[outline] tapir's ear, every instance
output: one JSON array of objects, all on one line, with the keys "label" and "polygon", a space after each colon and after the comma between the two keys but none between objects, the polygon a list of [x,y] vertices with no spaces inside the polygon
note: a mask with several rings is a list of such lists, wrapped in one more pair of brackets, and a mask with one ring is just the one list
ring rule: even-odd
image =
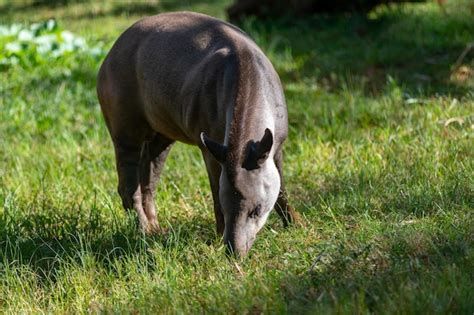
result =
[{"label": "tapir's ear", "polygon": [[227,147],[216,142],[207,137],[204,133],[205,132],[201,132],[200,137],[203,144],[219,163],[224,163],[225,159],[226,159]]},{"label": "tapir's ear", "polygon": [[265,160],[268,156],[273,144],[273,136],[271,130],[267,128],[266,127],[264,135],[258,145],[259,160],[263,159]]},{"label": "tapir's ear", "polygon": [[273,145],[273,136],[271,131],[267,128],[265,131],[264,135],[260,141],[256,142],[251,141],[248,146],[247,154],[242,167],[248,170],[258,169],[265,161],[268,157],[270,152]]}]

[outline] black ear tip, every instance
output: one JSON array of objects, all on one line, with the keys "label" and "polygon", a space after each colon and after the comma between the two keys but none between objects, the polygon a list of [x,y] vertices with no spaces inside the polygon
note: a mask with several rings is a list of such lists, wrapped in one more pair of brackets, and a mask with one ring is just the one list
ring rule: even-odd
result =
[{"label": "black ear tip", "polygon": [[264,135],[262,138],[261,142],[268,143],[268,144],[272,144],[273,142],[273,135],[270,129],[266,127]]},{"label": "black ear tip", "polygon": [[268,128],[266,128],[265,131],[263,139],[264,138],[273,140],[273,135],[272,131]]}]

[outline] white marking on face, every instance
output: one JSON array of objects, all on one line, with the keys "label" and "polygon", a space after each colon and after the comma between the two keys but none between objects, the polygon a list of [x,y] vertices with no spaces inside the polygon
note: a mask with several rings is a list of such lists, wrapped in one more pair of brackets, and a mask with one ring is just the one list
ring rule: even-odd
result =
[{"label": "white marking on face", "polygon": [[[280,177],[272,156],[271,156],[257,169],[248,171],[242,167],[235,178],[236,188],[232,187],[224,171],[221,176],[221,182],[220,199],[224,214],[225,219],[226,231],[224,232],[225,238],[232,238],[234,250],[245,253],[250,248],[258,233],[265,223],[277,200],[280,189]],[[259,206],[258,215],[250,215]],[[233,194],[237,190],[242,195]],[[233,234],[230,233],[231,229]]]},{"label": "white marking on face", "polygon": [[257,206],[261,206],[260,215],[255,218],[257,224],[255,233],[259,231],[264,224],[270,212],[274,206],[278,196],[280,188],[280,177],[274,161],[272,157],[269,157],[258,169],[249,171],[244,170],[240,175],[243,177],[236,182],[237,188],[242,194],[244,198],[252,208]]}]

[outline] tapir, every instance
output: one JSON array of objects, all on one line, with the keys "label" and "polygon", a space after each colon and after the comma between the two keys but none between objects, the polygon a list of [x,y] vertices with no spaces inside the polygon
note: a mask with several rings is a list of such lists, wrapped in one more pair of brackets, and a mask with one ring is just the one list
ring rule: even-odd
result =
[{"label": "tapir", "polygon": [[177,141],[198,146],[204,158],[212,192],[217,230],[230,251],[239,256],[246,255],[274,206],[285,226],[299,220],[299,214],[289,205],[283,182],[283,163],[282,146],[288,134],[287,109],[280,79],[269,60],[251,38],[238,28],[221,20],[202,14],[187,12],[161,14],[144,18],[135,23],[120,36],[106,57],[98,73],[97,92],[103,115],[114,145],[118,178],[118,190],[124,208],[136,210],[140,227],[146,232],[152,233],[160,230],[155,209],[154,196],[158,180],[171,147]]}]

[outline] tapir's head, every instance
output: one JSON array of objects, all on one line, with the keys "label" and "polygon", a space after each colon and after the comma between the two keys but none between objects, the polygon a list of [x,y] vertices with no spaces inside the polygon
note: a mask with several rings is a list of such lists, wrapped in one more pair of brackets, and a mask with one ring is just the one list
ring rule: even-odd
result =
[{"label": "tapir's head", "polygon": [[248,141],[243,150],[235,150],[211,140],[202,132],[201,139],[208,150],[221,165],[222,169],[220,177],[219,190],[219,197],[225,221],[224,241],[230,251],[238,255],[245,255],[252,245],[258,232],[264,225],[277,199],[280,188],[280,177],[272,154],[274,141],[271,131],[267,129],[261,138]]}]

